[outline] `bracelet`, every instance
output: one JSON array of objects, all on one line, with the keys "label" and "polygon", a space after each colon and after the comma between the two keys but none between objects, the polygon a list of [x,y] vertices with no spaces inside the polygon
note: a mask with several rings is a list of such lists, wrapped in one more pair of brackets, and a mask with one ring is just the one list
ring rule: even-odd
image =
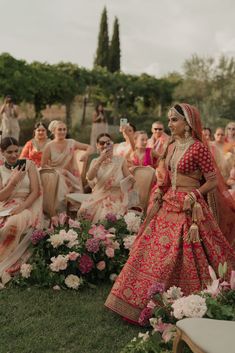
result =
[{"label": "bracelet", "polygon": [[194,193],[196,193],[196,198],[199,199],[197,198],[202,198],[203,196],[199,190],[200,189],[196,189],[195,188]]},{"label": "bracelet", "polygon": [[188,194],[189,200],[190,198],[190,203],[193,204],[196,202],[197,198],[195,194],[193,193],[195,192],[191,192]]}]

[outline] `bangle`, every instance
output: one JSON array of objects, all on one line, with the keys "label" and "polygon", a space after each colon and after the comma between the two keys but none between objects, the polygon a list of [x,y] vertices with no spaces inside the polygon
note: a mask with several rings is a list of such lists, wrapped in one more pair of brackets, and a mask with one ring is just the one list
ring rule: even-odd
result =
[{"label": "bangle", "polygon": [[200,189],[195,189],[194,192],[196,195],[197,200],[198,198],[202,198],[203,196],[199,190]]}]

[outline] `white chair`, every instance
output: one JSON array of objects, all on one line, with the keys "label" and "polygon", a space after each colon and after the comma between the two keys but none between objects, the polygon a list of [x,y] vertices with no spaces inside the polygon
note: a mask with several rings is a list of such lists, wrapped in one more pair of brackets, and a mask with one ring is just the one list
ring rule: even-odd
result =
[{"label": "white chair", "polygon": [[180,320],[176,323],[177,331],[173,346],[173,353],[182,353],[185,342],[194,353],[235,353],[234,334],[235,336],[235,322],[233,321],[216,320],[203,318],[188,318]]}]

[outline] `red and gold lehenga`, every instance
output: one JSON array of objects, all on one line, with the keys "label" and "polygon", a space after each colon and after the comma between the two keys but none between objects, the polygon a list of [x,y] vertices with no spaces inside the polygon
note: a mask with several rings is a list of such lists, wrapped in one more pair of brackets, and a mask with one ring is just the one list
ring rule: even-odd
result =
[{"label": "red and gold lehenga", "polygon": [[[216,270],[219,264],[227,261],[229,269],[235,268],[235,253],[229,241],[222,232],[215,219],[209,206],[202,195],[198,195],[197,201],[201,206],[204,218],[198,225],[200,241],[190,243],[189,236],[189,231],[192,224],[192,217],[183,210],[185,196],[190,192],[198,189],[204,180],[216,178],[216,174],[210,152],[207,147],[194,135],[186,144],[179,146],[176,142],[170,145],[164,164],[166,175],[164,185],[161,189],[164,193],[163,202],[148,224],[145,221],[140,231],[127,262],[118,277],[106,301],[105,305],[110,309],[133,322],[137,322],[141,311],[148,304],[148,289],[156,282],[164,283],[167,288],[174,285],[179,286],[186,295],[195,291],[201,290],[210,280],[208,269],[209,264]],[[234,219],[232,219],[233,224],[223,223],[224,227],[231,237],[231,229],[234,225]]]}]

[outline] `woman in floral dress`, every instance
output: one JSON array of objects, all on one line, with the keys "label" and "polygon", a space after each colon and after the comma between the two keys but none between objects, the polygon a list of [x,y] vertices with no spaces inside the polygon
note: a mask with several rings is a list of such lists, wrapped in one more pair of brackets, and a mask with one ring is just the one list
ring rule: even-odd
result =
[{"label": "woman in floral dress", "polygon": [[235,266],[235,252],[232,246],[235,236],[235,210],[231,202],[229,193],[224,192],[222,196],[227,200],[220,199],[220,206],[228,208],[218,226],[212,211],[216,211],[215,198],[211,198],[209,207],[205,199],[216,187],[218,180],[210,152],[206,146],[202,143],[201,124],[199,113],[196,108],[188,104],[179,104],[170,109],[168,117],[169,121],[168,125],[172,133],[173,141],[168,147],[165,155],[165,159],[161,161],[158,171],[158,187],[155,191],[155,204],[150,210],[135,242],[129,258],[117,279],[105,303],[107,307],[124,317],[133,322],[137,322],[141,311],[148,303],[148,290],[155,282],[163,282],[167,288],[173,286],[180,286],[185,295],[200,290],[210,281],[208,270],[210,264],[216,271],[220,263],[228,262],[229,273]]}]

